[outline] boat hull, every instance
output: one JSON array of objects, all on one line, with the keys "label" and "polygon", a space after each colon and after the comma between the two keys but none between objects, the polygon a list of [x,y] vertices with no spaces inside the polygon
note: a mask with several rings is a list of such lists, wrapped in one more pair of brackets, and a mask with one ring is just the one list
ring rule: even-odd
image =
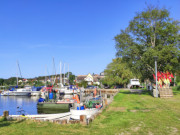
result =
[{"label": "boat hull", "polygon": [[71,118],[76,120],[80,120],[80,115],[86,115],[87,117],[88,118],[89,118],[93,115],[97,113],[100,109],[98,108],[87,108],[84,110],[79,110],[71,108],[70,110],[71,114]]},{"label": "boat hull", "polygon": [[31,94],[31,92],[23,92],[11,91],[7,91],[9,92],[4,92],[0,94],[3,96],[30,96]]},{"label": "boat hull", "polygon": [[39,109],[69,109],[71,106],[71,104],[67,103],[58,104],[56,103],[46,103],[42,102],[44,103],[38,103],[37,106]]},{"label": "boat hull", "polygon": [[41,95],[41,91],[32,91],[31,94],[31,96],[40,96]]}]

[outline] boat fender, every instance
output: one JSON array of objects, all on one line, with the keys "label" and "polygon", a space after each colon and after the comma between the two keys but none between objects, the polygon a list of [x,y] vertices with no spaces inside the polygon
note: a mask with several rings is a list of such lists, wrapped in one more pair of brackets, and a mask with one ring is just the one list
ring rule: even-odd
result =
[{"label": "boat fender", "polygon": [[44,102],[45,100],[46,99],[40,98],[39,98],[38,102]]}]

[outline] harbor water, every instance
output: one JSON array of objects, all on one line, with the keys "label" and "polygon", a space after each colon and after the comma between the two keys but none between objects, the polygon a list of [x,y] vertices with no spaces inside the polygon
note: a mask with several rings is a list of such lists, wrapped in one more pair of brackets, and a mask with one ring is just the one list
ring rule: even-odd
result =
[{"label": "harbor water", "polygon": [[[9,111],[9,114],[12,115],[19,115],[23,114],[27,115],[36,114],[47,114],[60,113],[69,112],[68,108],[67,110],[63,109],[64,110],[56,109],[44,109],[38,110],[37,107],[38,99],[41,97],[35,96],[0,96],[0,116],[3,115],[3,111]],[[101,95],[103,97],[109,98],[113,96],[113,94],[111,93],[106,92],[102,92]],[[64,95],[64,98],[72,98],[68,96],[73,96],[71,95]],[[90,95],[93,93],[89,91],[90,92],[85,92],[85,96],[86,94]]]},{"label": "harbor water", "polygon": [[37,109],[37,105],[39,97],[37,96],[30,96],[32,97],[28,96],[0,96],[0,116],[3,115],[3,111],[7,110],[7,112],[8,110],[10,115],[19,115],[23,114],[27,115],[34,114],[45,114],[60,113],[67,112],[70,110],[49,110],[51,109],[41,110],[43,109],[39,110]]},{"label": "harbor water", "polygon": [[0,96],[0,115],[2,115],[5,110],[9,111],[10,116],[11,115],[15,115],[23,113],[28,114],[36,114],[38,113],[37,109],[37,105],[38,99],[40,97],[36,97],[20,96]]}]

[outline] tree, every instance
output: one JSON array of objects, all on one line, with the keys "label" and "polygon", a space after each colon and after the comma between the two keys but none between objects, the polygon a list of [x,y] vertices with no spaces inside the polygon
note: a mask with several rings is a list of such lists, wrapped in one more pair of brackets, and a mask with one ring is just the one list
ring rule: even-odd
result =
[{"label": "tree", "polygon": [[[5,79],[4,83],[8,85],[17,85],[17,78],[15,77],[10,77],[12,78]],[[22,79],[21,77],[20,79]]]},{"label": "tree", "polygon": [[152,74],[155,72],[154,67],[154,56],[158,56],[158,71],[169,71],[175,73],[179,66],[180,62],[180,36],[179,31],[180,29],[178,21],[174,21],[173,19],[169,17],[170,12],[166,9],[161,9],[157,7],[152,6],[148,6],[146,10],[136,14],[136,16],[130,21],[129,25],[126,29],[121,31],[119,35],[115,36],[116,46],[117,51],[116,56],[122,58],[124,62],[128,63],[128,64],[132,71],[143,79],[152,79]]},{"label": "tree", "polygon": [[105,72],[106,76],[102,81],[103,84],[106,85],[110,86],[111,87],[117,85],[125,85],[129,83],[129,78],[130,80],[133,76],[132,72],[131,71],[126,63],[123,63],[121,58],[115,58],[117,59],[113,59],[112,61],[107,67],[104,72]]},{"label": "tree", "polygon": [[[70,85],[73,85],[74,83],[75,77],[76,76],[71,73],[73,72],[69,72],[69,81]],[[68,72],[64,75],[67,77],[68,77]]]},{"label": "tree", "polygon": [[4,79],[0,78],[0,85],[3,85],[4,83]]},{"label": "tree", "polygon": [[77,86],[87,88],[88,84],[88,82],[87,81],[83,81],[77,84],[79,85]]}]

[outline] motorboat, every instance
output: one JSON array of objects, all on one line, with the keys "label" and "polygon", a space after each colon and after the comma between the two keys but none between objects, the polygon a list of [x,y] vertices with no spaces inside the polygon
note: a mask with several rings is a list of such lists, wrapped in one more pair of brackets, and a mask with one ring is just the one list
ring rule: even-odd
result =
[{"label": "motorboat", "polygon": [[41,91],[40,91],[42,87],[34,87],[36,86],[32,87],[31,96],[40,96],[41,95]]},{"label": "motorboat", "polygon": [[77,104],[76,102],[72,108],[70,108],[71,117],[70,115],[71,120],[72,119],[79,120],[81,115],[86,115],[86,117],[87,119],[91,117],[91,116],[96,114],[102,107],[102,103],[101,96],[96,96],[96,92],[97,92],[95,88],[94,97],[88,98],[87,97],[87,101],[83,102],[85,103],[81,102],[80,101],[78,98],[78,96],[75,96],[77,101]]},{"label": "motorboat", "polygon": [[70,118],[77,120],[80,120],[80,116],[82,115],[86,115],[86,117],[87,119],[91,117],[93,115],[97,113],[100,109],[101,108],[87,108],[83,109],[85,108],[81,109],[78,109],[70,108],[70,112],[71,114]]},{"label": "motorboat", "polygon": [[32,88],[28,86],[27,87],[21,88],[12,88],[6,91],[4,91],[0,94],[3,96],[30,96],[32,91]]}]

